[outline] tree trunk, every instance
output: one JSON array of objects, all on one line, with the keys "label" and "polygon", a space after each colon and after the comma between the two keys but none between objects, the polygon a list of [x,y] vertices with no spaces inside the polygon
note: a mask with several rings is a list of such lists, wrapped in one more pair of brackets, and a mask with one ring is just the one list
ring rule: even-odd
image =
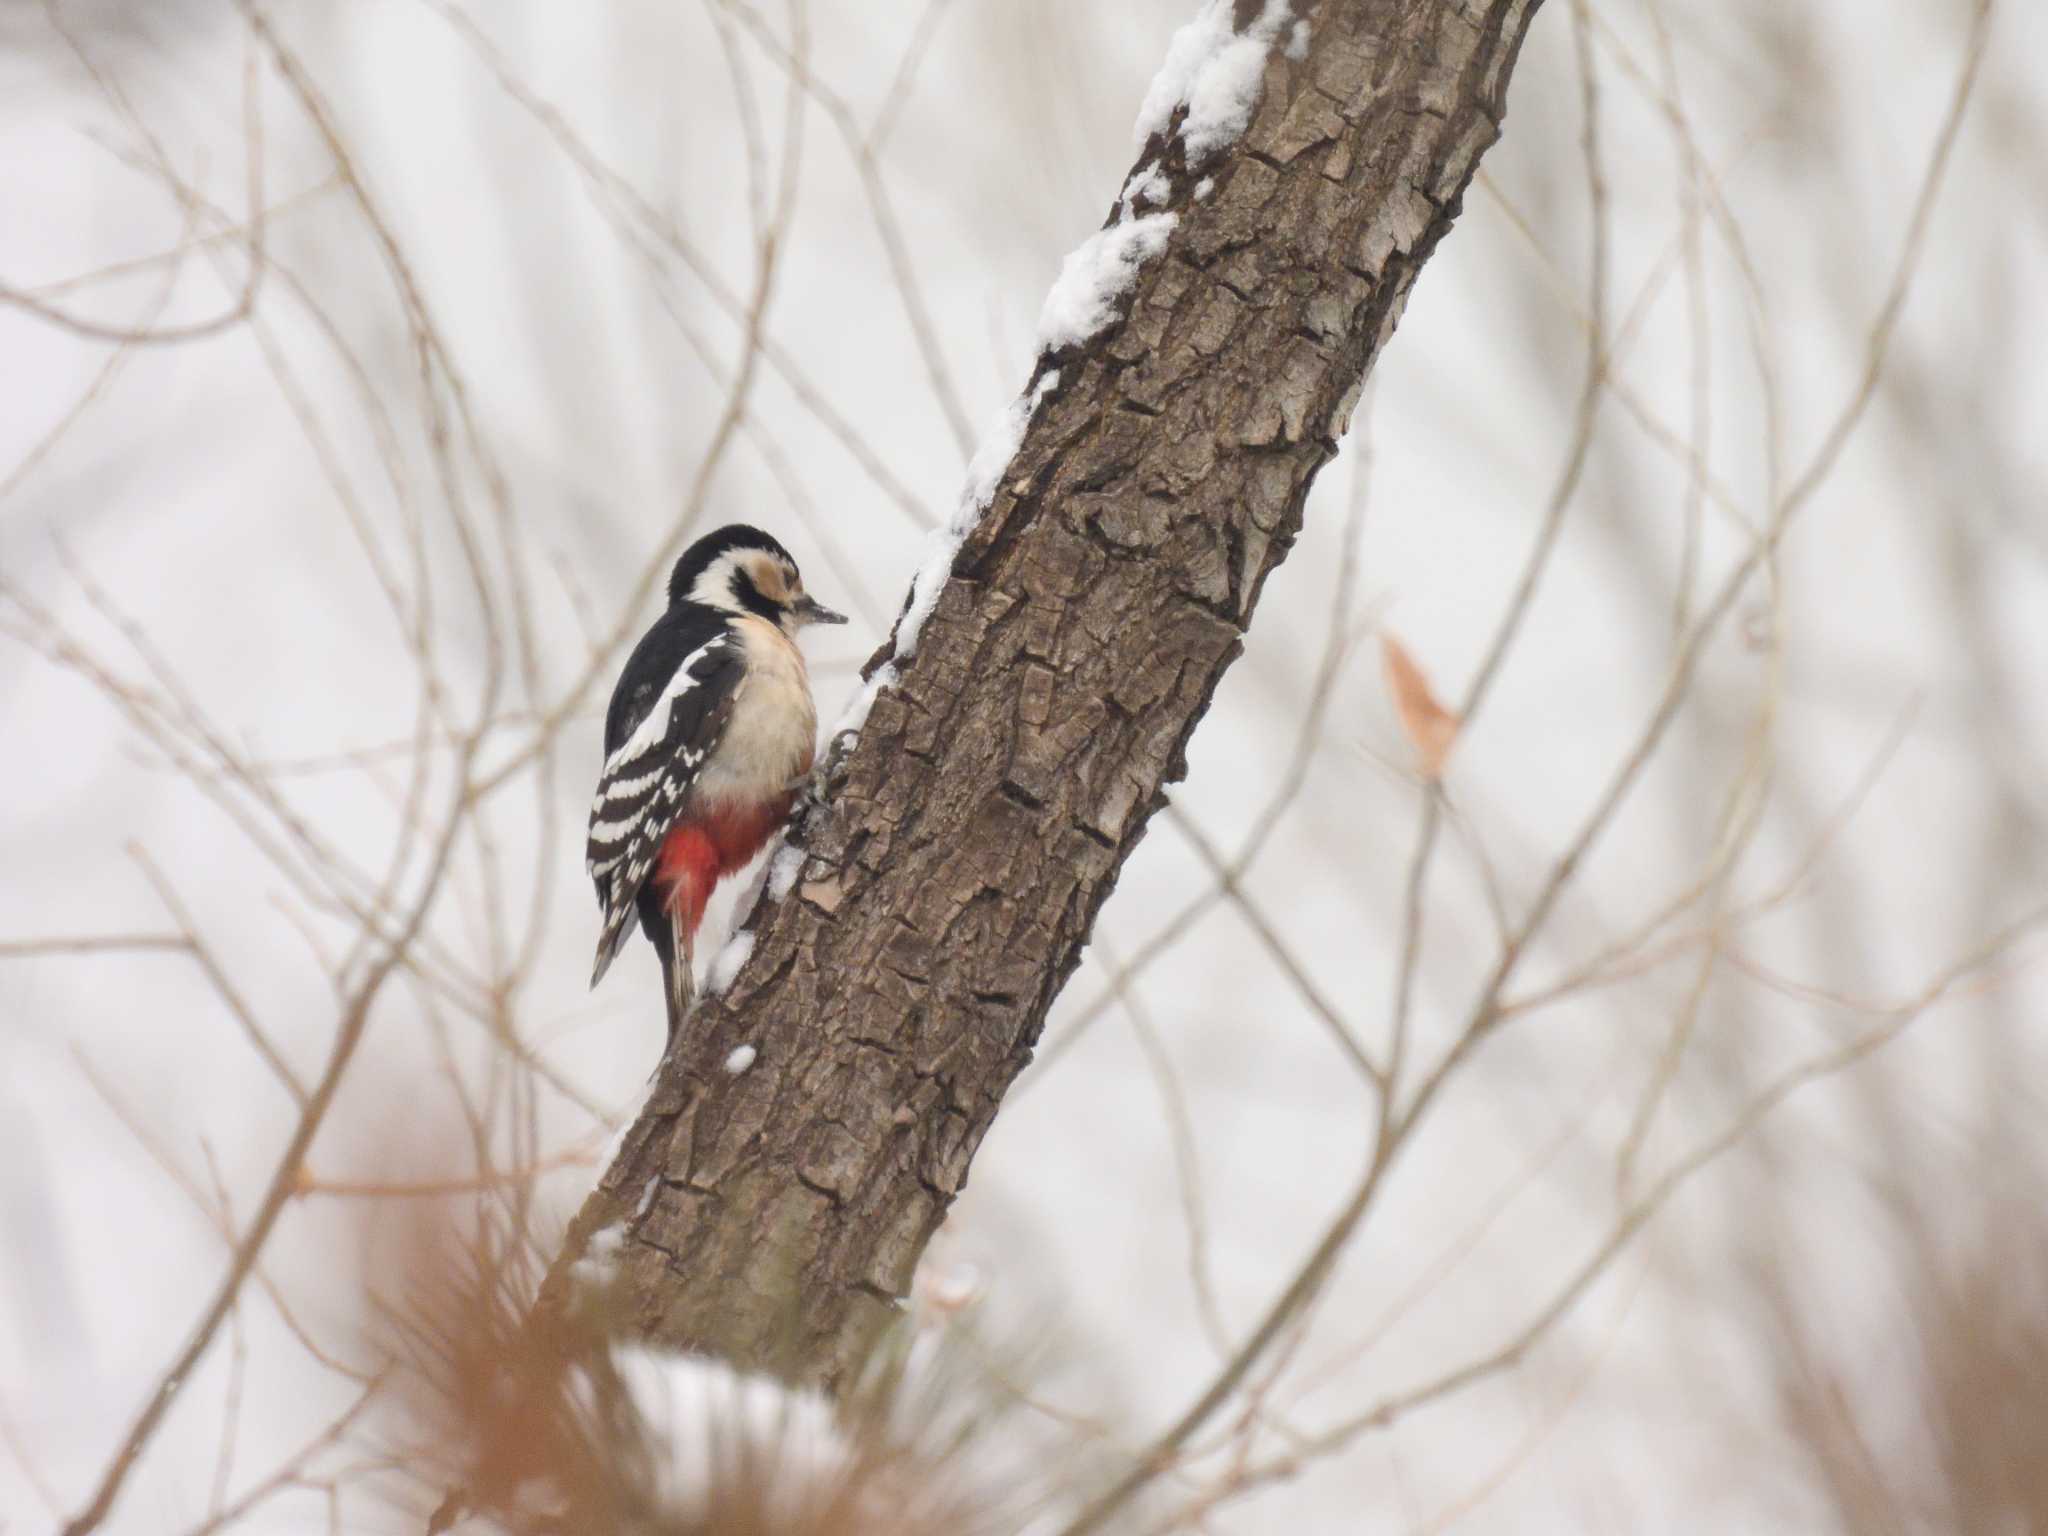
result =
[{"label": "tree trunk", "polygon": [[[895,682],[881,691],[823,804],[793,834],[805,855],[794,889],[755,912],[753,954],[723,997],[706,998],[571,1233],[564,1260],[613,1223],[623,1228],[613,1256],[629,1326],[652,1340],[828,1387],[846,1377],[890,1319],[1060,989],[1078,965],[1095,916],[1156,809],[1274,568],[1295,537],[1313,475],[1335,453],[1370,363],[1393,330],[1419,267],[1452,223],[1481,154],[1498,136],[1510,71],[1538,0],[1296,0],[1308,32],[1283,23],[1265,57],[1262,95],[1240,138],[1190,165],[1179,112],[1139,157],[1167,178],[1150,203],[1178,216],[1103,330],[1036,362],[1034,385],[1057,369]],[[1262,13],[1257,0],[1237,0],[1241,33]],[[728,1053],[754,1046],[751,1068],[728,1073]]]}]

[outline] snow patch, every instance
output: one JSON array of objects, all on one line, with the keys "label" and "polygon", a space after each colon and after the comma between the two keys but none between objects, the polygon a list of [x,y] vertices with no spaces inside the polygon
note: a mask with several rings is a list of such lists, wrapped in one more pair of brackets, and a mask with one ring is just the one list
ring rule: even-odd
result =
[{"label": "snow patch", "polygon": [[[985,431],[969,464],[967,485],[951,519],[929,536],[925,556],[913,581],[909,601],[897,628],[892,663],[879,670],[855,704],[862,722],[879,689],[875,684],[886,671],[892,683],[897,672],[893,664],[911,657],[952,569],[954,559],[992,501],[1002,474],[1017,452],[1038,406],[1059,383],[1059,370],[1048,370],[1028,393],[1011,401]],[[842,721],[837,730],[858,729],[857,725]]]},{"label": "snow patch", "polygon": [[638,1220],[644,1218],[653,1205],[661,1187],[661,1175],[657,1172],[647,1180],[635,1209],[633,1220]]},{"label": "snow patch", "polygon": [[616,1404],[588,1367],[576,1367],[568,1386],[592,1424],[636,1424],[643,1432],[629,1448],[633,1491],[646,1502],[648,1528],[708,1530],[712,1515],[743,1505],[762,1517],[748,1529],[797,1530],[971,1529],[1048,1536],[1077,1514],[1059,1477],[1048,1475],[1070,1443],[1064,1434],[1035,1432],[1014,1414],[1012,1398],[996,1391],[985,1361],[943,1328],[912,1327],[890,1349],[884,1390],[847,1417],[819,1392],[736,1370],[721,1361],[622,1342],[611,1344],[607,1378],[622,1387],[628,1403]]},{"label": "snow patch", "polygon": [[1243,34],[1233,28],[1234,0],[1207,0],[1199,14],[1175,33],[1165,60],[1147,92],[1134,125],[1134,140],[1140,149],[1155,135],[1165,135],[1177,110],[1187,107],[1179,134],[1189,166],[1234,142],[1248,125],[1262,90],[1265,61],[1283,26],[1292,19],[1287,0],[1266,0],[1260,15]]},{"label": "snow patch", "polygon": [[742,929],[733,934],[712,960],[705,977],[705,989],[708,995],[723,995],[752,954],[756,941],[756,935],[752,930]]},{"label": "snow patch", "polygon": [[770,1490],[768,1516],[774,1528],[808,1527],[837,1491],[848,1487],[859,1453],[840,1429],[829,1401],[813,1390],[791,1388],[765,1377],[743,1373],[707,1358],[634,1346],[613,1346],[612,1365],[657,1445],[667,1452],[653,1467],[657,1508],[680,1523],[696,1526],[715,1500],[715,1491],[741,1481]]},{"label": "snow patch", "polygon": [[571,1267],[571,1282],[577,1287],[594,1291],[606,1288],[613,1278],[617,1256],[625,1242],[624,1222],[615,1222],[596,1233],[586,1246],[583,1253]]},{"label": "snow patch", "polygon": [[[1060,382],[1059,370],[1048,370],[1028,393],[1014,399],[984,433],[969,466],[967,487],[947,529],[939,531],[957,535],[953,542],[954,551],[979,522],[980,517],[992,501],[1002,473],[1017,452],[1039,405]],[[901,658],[911,653],[899,641],[896,654]],[[940,542],[938,533],[934,535],[934,544]]]},{"label": "snow patch", "polygon": [[1307,59],[1310,39],[1310,26],[1308,20],[1296,20],[1291,30],[1284,52],[1288,59],[1298,62]]},{"label": "snow patch", "polygon": [[725,1059],[724,1070],[728,1075],[736,1076],[744,1074],[754,1063],[757,1058],[756,1048],[750,1044],[744,1044],[734,1049]]},{"label": "snow patch", "polygon": [[1193,196],[1196,201],[1204,201],[1214,192],[1215,182],[1212,177],[1203,177],[1196,185],[1193,190]]},{"label": "snow patch", "polygon": [[1131,288],[1140,267],[1163,249],[1179,218],[1175,213],[1163,212],[1130,217],[1120,208],[1118,221],[1095,233],[1067,257],[1040,313],[1037,341],[1042,352],[1084,343],[1115,317],[1118,300]]},{"label": "snow patch", "polygon": [[1133,211],[1140,199],[1159,205],[1165,204],[1171,197],[1171,183],[1157,163],[1153,160],[1132,175],[1126,184],[1121,197],[1125,217]]},{"label": "snow patch", "polygon": [[[914,653],[922,628],[935,609],[939,594],[950,575],[953,561],[965,538],[951,524],[934,531],[928,538],[925,556],[913,579],[908,605],[899,623],[894,656],[904,660]],[[977,473],[980,457],[977,453],[976,465],[970,468],[970,475]],[[999,465],[990,475],[1001,474]]]},{"label": "snow patch", "polygon": [[726,937],[728,942],[742,929],[750,926],[767,887],[773,861],[788,848],[785,832],[778,834],[764,854],[757,854],[754,866],[732,910],[732,916],[727,926]]},{"label": "snow patch", "polygon": [[786,843],[776,850],[769,863],[766,887],[769,895],[778,903],[787,899],[799,877],[806,858],[803,850]]}]

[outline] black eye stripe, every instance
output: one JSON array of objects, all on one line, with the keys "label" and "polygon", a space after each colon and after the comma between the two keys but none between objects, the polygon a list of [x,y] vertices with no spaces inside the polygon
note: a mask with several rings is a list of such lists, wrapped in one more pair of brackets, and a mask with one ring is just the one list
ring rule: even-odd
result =
[{"label": "black eye stripe", "polygon": [[773,622],[779,618],[780,607],[759,590],[748,570],[743,566],[735,566],[730,585],[734,601],[743,609],[766,618]]}]

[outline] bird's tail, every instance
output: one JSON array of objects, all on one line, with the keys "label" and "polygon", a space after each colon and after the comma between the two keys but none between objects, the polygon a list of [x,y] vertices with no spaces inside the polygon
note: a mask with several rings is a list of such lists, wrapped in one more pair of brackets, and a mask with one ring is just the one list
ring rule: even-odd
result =
[{"label": "bird's tail", "polygon": [[[671,948],[662,952],[669,1033],[672,1041],[688,1011],[694,995],[693,960],[695,921],[686,903],[672,899],[663,905],[671,930]],[[597,946],[591,983],[593,989],[605,975],[623,946],[634,909],[630,906],[608,919]]]},{"label": "bird's tail", "polygon": [[623,945],[627,932],[628,923],[635,910],[630,902],[609,913],[597,944],[590,986],[594,989],[607,972]]},{"label": "bird's tail", "polygon": [[673,947],[665,978],[668,1009],[669,1040],[672,1045],[688,1012],[694,995],[694,934],[696,925],[682,903],[671,900],[666,907],[671,927]]}]

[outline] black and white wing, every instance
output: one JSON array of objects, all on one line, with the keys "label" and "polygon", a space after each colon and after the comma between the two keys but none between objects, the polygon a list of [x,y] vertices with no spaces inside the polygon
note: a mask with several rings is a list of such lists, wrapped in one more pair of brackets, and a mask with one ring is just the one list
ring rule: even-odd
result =
[{"label": "black and white wing", "polygon": [[705,760],[716,747],[730,717],[745,663],[741,647],[721,620],[709,616],[695,623],[666,618],[637,647],[617,685],[606,722],[606,759],[591,810],[586,861],[604,914],[591,985],[601,980],[624,940],[637,898]]}]

